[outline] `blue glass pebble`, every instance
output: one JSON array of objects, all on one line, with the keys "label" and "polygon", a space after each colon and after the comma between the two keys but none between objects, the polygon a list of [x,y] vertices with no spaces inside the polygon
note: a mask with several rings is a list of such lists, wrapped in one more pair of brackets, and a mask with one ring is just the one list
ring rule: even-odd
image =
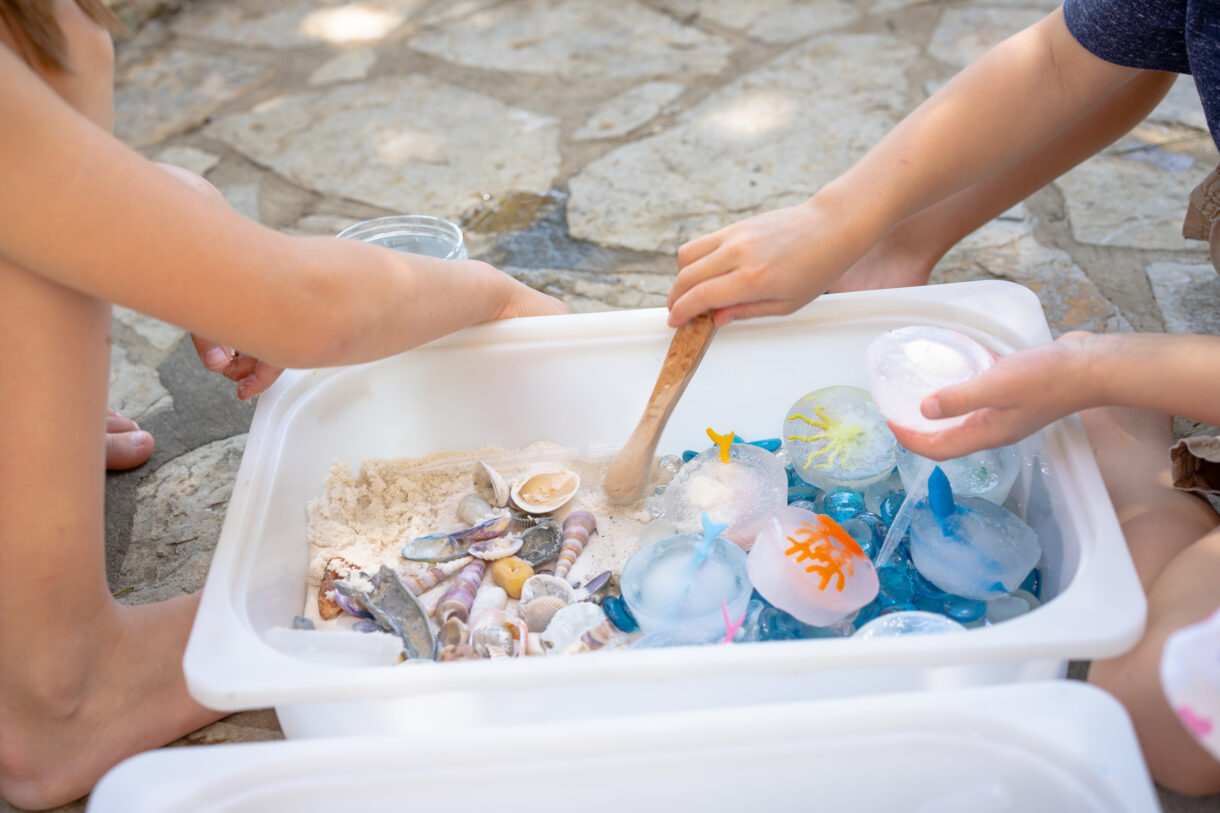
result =
[{"label": "blue glass pebble", "polygon": [[886,565],[877,570],[879,585],[879,597],[882,596],[894,603],[908,604],[913,602],[916,594],[909,571],[905,568],[900,566]]},{"label": "blue glass pebble", "polygon": [[864,499],[860,493],[846,487],[838,487],[826,493],[823,499],[823,512],[837,522],[841,522],[858,514],[864,510]]},{"label": "blue glass pebble", "polygon": [[786,466],[786,471],[789,487],[808,485],[800,476],[794,466],[790,462]]},{"label": "blue glass pebble", "polygon": [[926,596],[916,592],[914,604],[916,609],[935,614],[944,615],[945,611],[943,598]]},{"label": "blue glass pebble", "polygon": [[682,453],[682,459],[683,463],[689,462],[700,453],[694,450],[684,450]]},{"label": "blue glass pebble", "polygon": [[817,514],[818,507],[816,503],[808,500],[799,499],[788,502],[790,506],[803,509]]},{"label": "blue glass pebble", "polygon": [[1041,600],[1042,596],[1042,574],[1038,568],[1034,568],[1021,584],[1018,589],[1025,590]]},{"label": "blue glass pebble", "polygon": [[[749,445],[753,445],[773,453],[778,451],[782,446],[782,440],[779,438],[768,438],[754,441],[748,441]],[[734,443],[739,441],[735,438]]]},{"label": "blue glass pebble", "polygon": [[765,597],[756,590],[753,590],[751,594],[750,601],[751,603],[758,602],[767,607],[773,606]]},{"label": "blue glass pebble", "polygon": [[908,604],[895,604],[887,605],[881,608],[879,615],[885,615],[897,612],[906,612],[918,609],[917,605],[906,603]]},{"label": "blue glass pebble", "polygon": [[787,493],[787,499],[789,504],[799,500],[815,503],[822,490],[815,486],[807,485],[800,485],[796,486],[789,486]]},{"label": "blue glass pebble", "polygon": [[602,601],[601,607],[613,626],[622,631],[628,633],[637,631],[639,627],[624,599],[620,596],[607,596]]},{"label": "blue glass pebble", "polygon": [[887,605],[880,596],[858,611],[853,623],[857,629],[875,618],[879,615],[882,608]]},{"label": "blue glass pebble", "polygon": [[982,618],[986,610],[985,602],[955,595],[948,595],[942,602],[943,610],[942,614],[962,624],[967,624],[977,621]]},{"label": "blue glass pebble", "polygon": [[905,491],[900,490],[889,493],[882,501],[878,513],[887,526],[891,525],[901,505],[905,498]]}]

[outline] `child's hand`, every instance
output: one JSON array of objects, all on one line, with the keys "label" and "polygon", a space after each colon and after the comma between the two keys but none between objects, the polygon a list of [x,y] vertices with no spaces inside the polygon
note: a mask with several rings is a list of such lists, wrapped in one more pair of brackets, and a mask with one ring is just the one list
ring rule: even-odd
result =
[{"label": "child's hand", "polygon": [[245,401],[265,391],[279,376],[283,370],[251,356],[246,355],[192,334],[191,338],[205,367],[239,383],[236,390],[238,398]]},{"label": "child's hand", "polygon": [[740,318],[791,313],[821,294],[859,254],[844,246],[831,245],[817,234],[833,226],[812,201],[753,216],[684,244],[678,251],[679,271],[668,297],[669,325],[677,327],[707,310],[716,310],[715,321],[718,327]]},{"label": "child's hand", "polygon": [[1052,343],[1040,345],[999,358],[993,366],[968,381],[939,390],[926,397],[920,406],[924,416],[932,419],[953,417],[972,413],[961,425],[937,432],[917,432],[890,424],[901,446],[935,460],[953,459],[978,450],[996,448],[1017,442],[1056,420],[1102,402],[1088,374],[1096,335],[1072,331]]},{"label": "child's hand", "polygon": [[495,318],[504,319],[528,316],[553,315],[570,313],[570,308],[560,300],[536,290],[504,274],[508,283],[506,303]]}]

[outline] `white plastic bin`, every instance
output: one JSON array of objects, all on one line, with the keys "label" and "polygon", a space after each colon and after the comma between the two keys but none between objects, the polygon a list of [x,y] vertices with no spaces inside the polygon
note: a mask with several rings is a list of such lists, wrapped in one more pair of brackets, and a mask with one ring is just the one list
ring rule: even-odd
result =
[{"label": "white plastic bin", "polygon": [[[514,320],[472,328],[379,363],[284,375],[260,400],[184,661],[188,686],[199,702],[224,711],[275,706],[287,736],[435,730],[491,724],[657,712],[743,703],[776,703],[855,694],[1062,677],[1068,660],[1112,656],[1130,648],[1142,632],[1146,602],[1078,419],[1060,421],[1043,432],[1046,466],[1017,486],[1045,549],[1043,606],[1016,620],[959,634],[872,640],[831,639],[464,662],[372,667],[295,656],[268,643],[265,635],[302,612],[307,589],[306,503],[320,495],[327,470],[336,458],[350,462],[495,444],[509,449],[546,439],[573,449],[606,450],[622,445],[642,413],[672,335],[661,309]],[[822,297],[792,316],[735,323],[719,331],[660,440],[659,454],[708,446],[705,427],[731,428],[746,439],[778,436],[786,408],[805,392],[833,384],[867,386],[862,354],[869,341],[884,330],[917,322],[961,330],[1001,354],[1051,339],[1037,297],[1020,286],[1002,282],[978,282]]]},{"label": "white plastic bin", "polygon": [[776,813],[821,810],[843,813],[1013,813],[1067,811],[1074,813],[1151,813],[1160,807],[1123,707],[1105,693],[1073,680],[946,691],[664,714],[643,718],[568,722],[470,731],[460,726],[432,736],[351,737],[166,749],[134,757],[107,773],[90,798],[88,813],[333,813],[338,810],[493,810],[505,813],[575,808],[592,813],[767,810]]}]

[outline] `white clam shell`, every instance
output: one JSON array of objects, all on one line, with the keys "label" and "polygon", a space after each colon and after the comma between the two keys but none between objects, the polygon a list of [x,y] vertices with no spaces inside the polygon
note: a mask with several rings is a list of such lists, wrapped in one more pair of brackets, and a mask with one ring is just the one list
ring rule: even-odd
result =
[{"label": "white clam shell", "polygon": [[575,599],[575,588],[565,580],[552,575],[538,574],[527,579],[523,584],[521,590],[520,603],[523,605],[544,596],[551,596],[561,600],[566,604],[572,603]]},{"label": "white clam shell", "polygon": [[475,464],[472,476],[475,492],[492,506],[499,508],[503,507],[507,504],[510,494],[508,483],[502,475],[483,461],[479,461]]},{"label": "white clam shell", "polygon": [[513,503],[521,510],[533,514],[548,514],[560,508],[575,496],[580,484],[580,478],[576,473],[562,467],[555,467],[538,468],[525,472],[514,480],[510,488],[510,495]]}]

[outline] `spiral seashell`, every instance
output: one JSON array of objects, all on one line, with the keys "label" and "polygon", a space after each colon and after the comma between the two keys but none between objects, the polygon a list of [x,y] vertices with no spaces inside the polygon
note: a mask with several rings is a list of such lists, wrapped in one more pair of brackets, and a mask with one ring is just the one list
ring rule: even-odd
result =
[{"label": "spiral seashell", "polygon": [[596,650],[602,648],[617,637],[617,631],[607,618],[582,634],[578,640],[587,646],[589,650]]},{"label": "spiral seashell", "polygon": [[555,614],[568,604],[563,599],[553,596],[545,595],[534,599],[523,605],[521,611],[523,617],[530,632],[543,632]]},{"label": "spiral seashell", "polygon": [[444,622],[438,635],[438,643],[443,647],[455,646],[468,643],[470,633],[469,628],[460,618],[452,617]]},{"label": "spiral seashell", "polygon": [[464,622],[469,619],[469,612],[487,566],[487,562],[482,559],[474,559],[459,572],[452,585],[442,596],[436,606],[436,617],[443,624],[452,618],[456,618]]},{"label": "spiral seashell", "polygon": [[482,657],[493,657],[506,655],[524,657],[525,653],[528,630],[523,620],[503,610],[487,610],[475,617],[471,624],[471,644]]},{"label": "spiral seashell", "polygon": [[403,581],[411,592],[416,595],[420,595],[461,570],[472,561],[472,557],[467,556],[460,559],[432,565],[419,572],[403,575]]},{"label": "spiral seashell", "polygon": [[596,531],[596,520],[589,511],[572,511],[565,519],[562,526],[562,545],[555,568],[555,576],[559,578],[565,578],[571,567],[588,541],[591,534]]}]

